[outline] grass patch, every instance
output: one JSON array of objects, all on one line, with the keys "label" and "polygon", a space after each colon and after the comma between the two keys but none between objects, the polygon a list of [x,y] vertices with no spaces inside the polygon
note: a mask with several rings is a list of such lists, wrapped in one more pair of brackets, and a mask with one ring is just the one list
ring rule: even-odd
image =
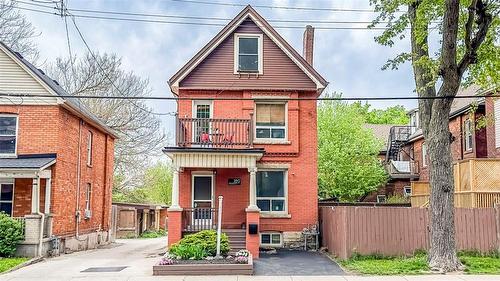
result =
[{"label": "grass patch", "polygon": [[373,275],[412,275],[429,273],[429,269],[427,265],[426,256],[421,254],[411,257],[393,257],[371,256],[356,256],[348,260],[340,261],[340,264],[347,270],[362,274]]},{"label": "grass patch", "polygon": [[147,231],[143,232],[140,236],[140,238],[157,238],[166,236],[167,234],[165,230],[159,229],[161,230],[155,231]]},{"label": "grass patch", "polygon": [[28,258],[21,258],[17,257],[19,258],[0,258],[0,273],[8,270],[28,260]]},{"label": "grass patch", "polygon": [[[423,252],[419,252],[411,257],[387,257],[376,255],[366,256],[354,255],[350,260],[338,261],[344,268],[355,273],[370,275],[405,275],[426,274],[430,273],[427,263],[427,255]],[[500,274],[500,262],[499,253],[483,254],[475,252],[460,252],[459,257],[465,268],[465,273],[470,274]]]}]

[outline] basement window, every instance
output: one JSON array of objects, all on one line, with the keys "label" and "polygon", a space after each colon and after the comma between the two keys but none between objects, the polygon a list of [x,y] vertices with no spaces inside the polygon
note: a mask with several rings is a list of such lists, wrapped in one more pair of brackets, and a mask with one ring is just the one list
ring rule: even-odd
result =
[{"label": "basement window", "polygon": [[244,73],[255,73],[262,74],[262,52],[262,38],[263,38],[262,34],[235,34],[234,41],[235,42],[234,49],[234,70],[235,74]]},{"label": "basement window", "polygon": [[7,157],[16,155],[17,144],[18,122],[18,116],[14,115],[0,115],[0,157],[2,156]]},{"label": "basement window", "polygon": [[260,245],[262,246],[277,247],[281,247],[282,245],[282,237],[281,233],[261,233],[260,236]]},{"label": "basement window", "polygon": [[407,197],[411,196],[411,186],[405,186],[404,189],[404,196]]},{"label": "basement window", "polygon": [[386,195],[377,195],[377,203],[385,203],[386,201]]}]

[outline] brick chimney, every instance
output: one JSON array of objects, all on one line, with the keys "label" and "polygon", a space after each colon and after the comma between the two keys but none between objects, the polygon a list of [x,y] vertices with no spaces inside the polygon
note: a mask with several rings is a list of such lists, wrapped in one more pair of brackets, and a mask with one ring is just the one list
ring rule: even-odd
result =
[{"label": "brick chimney", "polygon": [[306,61],[312,66],[313,64],[313,58],[314,38],[314,29],[311,25],[307,25],[303,36],[303,56]]}]

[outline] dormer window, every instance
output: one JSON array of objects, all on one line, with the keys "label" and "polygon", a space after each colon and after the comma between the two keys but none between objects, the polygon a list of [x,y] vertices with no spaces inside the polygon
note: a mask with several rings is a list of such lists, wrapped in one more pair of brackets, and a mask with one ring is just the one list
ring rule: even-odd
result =
[{"label": "dormer window", "polygon": [[17,133],[18,117],[15,115],[0,115],[0,156],[16,156],[17,137]]},{"label": "dormer window", "polygon": [[262,34],[235,34],[234,62],[234,70],[235,74],[244,73],[255,73],[262,74],[263,65],[262,59],[263,55],[262,48]]}]

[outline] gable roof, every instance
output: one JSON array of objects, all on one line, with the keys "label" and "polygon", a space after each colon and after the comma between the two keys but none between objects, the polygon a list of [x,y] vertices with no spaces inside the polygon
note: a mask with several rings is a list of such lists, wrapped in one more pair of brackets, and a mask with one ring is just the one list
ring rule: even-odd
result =
[{"label": "gable roof", "polygon": [[385,152],[386,150],[389,137],[391,128],[395,126],[400,126],[402,125],[390,124],[369,124],[367,123],[362,126],[365,128],[371,130],[376,138],[380,140],[383,143],[383,147],[381,148],[381,152]]},{"label": "gable roof", "polygon": [[53,94],[61,100],[64,107],[78,116],[83,118],[87,122],[99,128],[113,137],[116,138],[118,137],[115,131],[107,126],[107,125],[91,112],[86,107],[78,98],[68,98],[69,93],[64,90],[58,83],[28,61],[20,54],[16,52],[2,42],[0,40],[0,50],[3,50],[7,55],[45,88],[46,88],[49,93]]},{"label": "gable roof", "polygon": [[172,76],[168,82],[172,92],[176,94],[178,93],[179,83],[185,78],[236,29],[245,19],[249,18],[282,50],[316,85],[317,90],[321,91],[329,84],[302,56],[282,38],[276,30],[261,16],[249,5],[248,5],[193,57],[180,69]]}]

